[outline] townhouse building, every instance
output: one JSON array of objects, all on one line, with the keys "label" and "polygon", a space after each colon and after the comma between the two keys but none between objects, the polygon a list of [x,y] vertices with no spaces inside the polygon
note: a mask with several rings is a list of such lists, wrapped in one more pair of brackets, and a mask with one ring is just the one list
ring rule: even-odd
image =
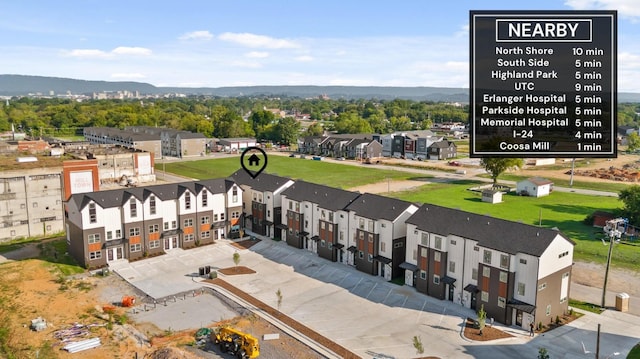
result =
[{"label": "townhouse building", "polygon": [[404,270],[399,266],[405,261],[406,231],[406,220],[417,211],[418,207],[408,202],[396,199],[368,193],[364,193],[345,208],[349,214],[349,235],[350,243],[347,249],[351,256],[350,260],[359,271],[383,277],[387,280],[403,275]]},{"label": "townhouse building", "polygon": [[547,323],[567,311],[574,242],[556,230],[537,227],[429,204],[424,204],[407,220],[406,261],[400,265],[405,271],[405,284],[414,287],[418,291],[440,299],[452,301],[468,308],[478,310],[482,305],[489,316],[499,322],[527,329],[530,323]]},{"label": "townhouse building", "polygon": [[281,213],[282,204],[281,193],[295,182],[289,178],[283,177],[266,173],[262,173],[254,179],[244,171],[237,171],[229,177],[243,189],[241,227],[249,229],[258,234],[272,238],[281,236]]},{"label": "townhouse building", "polygon": [[200,245],[213,243],[215,239],[224,238],[228,232],[241,227],[239,222],[242,211],[242,188],[231,180],[223,179],[213,179],[152,186],[73,194],[65,204],[66,227],[68,250],[78,263],[89,268],[101,267],[112,261],[123,259],[133,260],[148,256],[158,255],[176,248],[190,248]]},{"label": "townhouse building", "polygon": [[282,213],[282,224],[286,223],[287,228],[283,230],[288,244],[298,248],[303,248],[316,253],[321,257],[334,262],[347,263],[347,254],[346,249],[349,244],[348,236],[349,226],[349,214],[346,207],[361,195],[359,193],[302,181],[297,181],[282,193],[282,202],[285,209]]}]

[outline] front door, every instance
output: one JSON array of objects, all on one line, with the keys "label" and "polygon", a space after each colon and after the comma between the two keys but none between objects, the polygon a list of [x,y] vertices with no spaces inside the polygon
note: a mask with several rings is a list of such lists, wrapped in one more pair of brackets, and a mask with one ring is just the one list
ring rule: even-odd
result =
[{"label": "front door", "polygon": [[177,237],[173,236],[174,237],[168,237],[164,239],[164,249],[167,250],[168,250],[179,247],[177,245]]},{"label": "front door", "polygon": [[474,310],[476,309],[476,293],[474,292],[471,293],[471,298],[470,307],[473,311]]},{"label": "front door", "polygon": [[107,255],[107,261],[110,262],[115,260],[119,260],[123,258],[123,248],[120,246],[116,247],[114,247],[106,249]]},{"label": "front door", "polygon": [[523,312],[521,310],[517,310],[516,317],[516,326],[522,327]]},{"label": "front door", "polygon": [[454,286],[450,284],[448,286],[448,299],[449,301],[453,301],[454,293]]}]

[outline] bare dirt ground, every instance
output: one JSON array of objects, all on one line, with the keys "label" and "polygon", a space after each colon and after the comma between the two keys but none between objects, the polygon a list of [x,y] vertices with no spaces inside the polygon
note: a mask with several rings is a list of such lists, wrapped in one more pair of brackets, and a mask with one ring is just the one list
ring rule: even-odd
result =
[{"label": "bare dirt ground", "polygon": [[[640,273],[617,268],[612,268],[608,277],[607,290],[619,293],[624,292],[632,296],[640,296]],[[576,283],[598,288],[602,288],[604,281],[605,266],[600,264],[581,262],[575,262],[572,271],[572,281]]]}]

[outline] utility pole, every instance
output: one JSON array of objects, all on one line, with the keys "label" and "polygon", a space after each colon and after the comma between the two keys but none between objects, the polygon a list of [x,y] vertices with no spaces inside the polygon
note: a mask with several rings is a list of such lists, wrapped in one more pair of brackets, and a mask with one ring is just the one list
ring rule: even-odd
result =
[{"label": "utility pole", "polygon": [[600,345],[600,332],[601,324],[598,324],[597,335],[597,341],[596,346],[595,359],[599,359]]},{"label": "utility pole", "polygon": [[[622,234],[625,230],[627,219],[619,218],[607,221],[604,230],[609,236],[610,241],[609,245],[607,261],[604,280],[601,307],[605,308],[606,290],[612,254],[612,251],[614,243],[614,238],[620,238]],[[623,225],[623,229],[619,231],[619,226],[621,224]]]}]

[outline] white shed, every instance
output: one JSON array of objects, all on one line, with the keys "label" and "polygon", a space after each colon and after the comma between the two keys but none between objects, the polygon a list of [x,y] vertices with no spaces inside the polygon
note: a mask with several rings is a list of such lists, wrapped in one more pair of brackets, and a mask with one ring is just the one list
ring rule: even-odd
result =
[{"label": "white shed", "polygon": [[517,189],[516,187],[517,194],[527,196],[540,197],[548,195],[552,192],[553,188],[553,182],[547,179],[539,177],[533,177],[521,181],[517,183]]},{"label": "white shed", "polygon": [[482,191],[482,201],[485,202],[491,203],[493,204],[502,202],[502,197],[503,193],[501,191],[492,189],[486,189]]}]

